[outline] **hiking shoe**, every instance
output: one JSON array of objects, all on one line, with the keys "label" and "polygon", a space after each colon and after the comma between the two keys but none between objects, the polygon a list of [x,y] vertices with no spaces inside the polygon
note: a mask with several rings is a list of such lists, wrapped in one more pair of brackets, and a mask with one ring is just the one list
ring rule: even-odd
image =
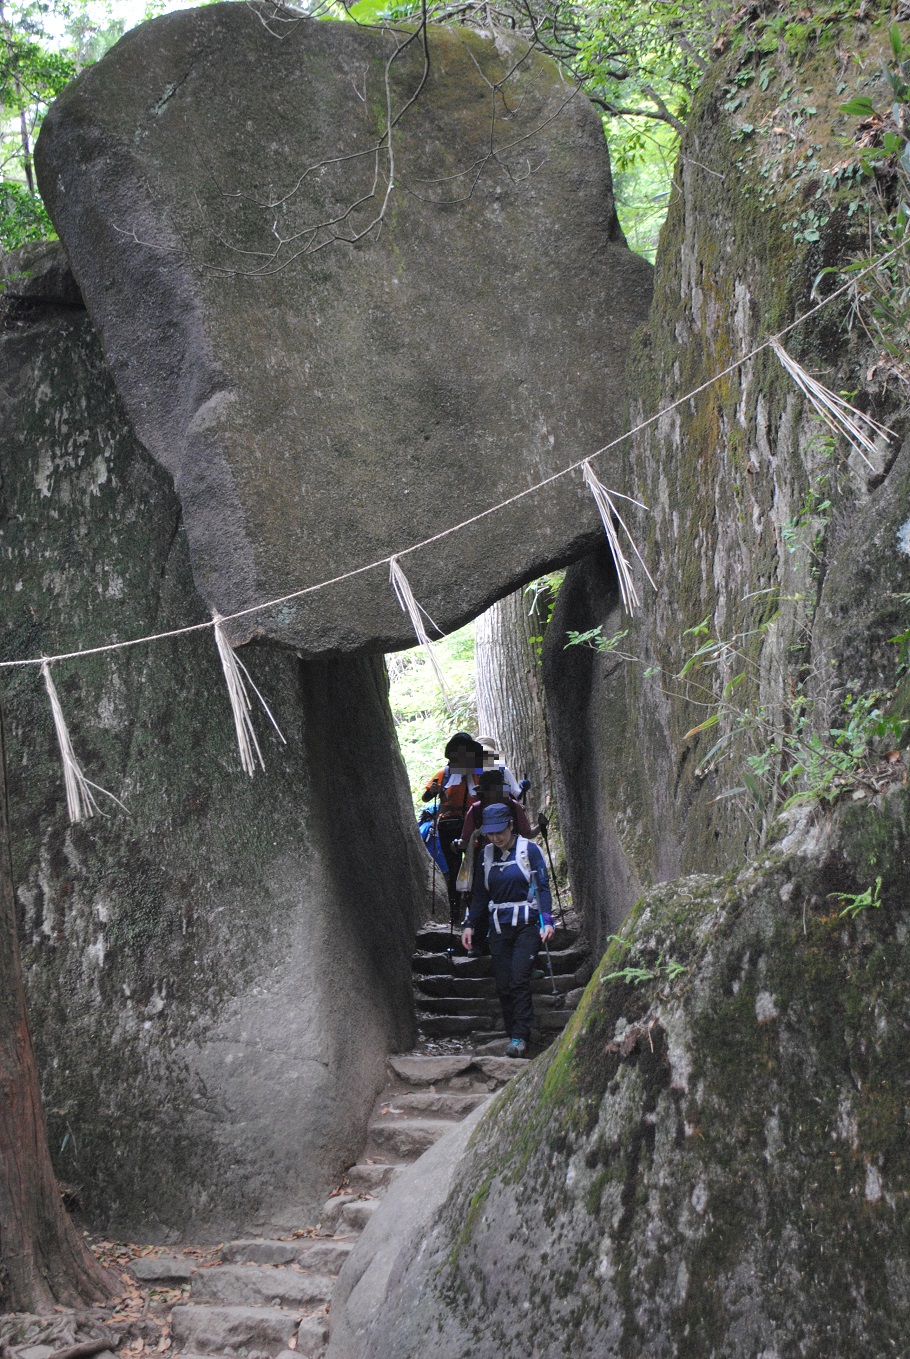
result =
[{"label": "hiking shoe", "polygon": [[512,1038],[509,1044],[505,1055],[511,1058],[522,1058],[526,1055],[527,1049],[527,1045],[525,1041],[519,1038]]},{"label": "hiking shoe", "polygon": [[543,969],[539,968],[533,968],[531,974],[531,980],[543,979],[546,975]]}]

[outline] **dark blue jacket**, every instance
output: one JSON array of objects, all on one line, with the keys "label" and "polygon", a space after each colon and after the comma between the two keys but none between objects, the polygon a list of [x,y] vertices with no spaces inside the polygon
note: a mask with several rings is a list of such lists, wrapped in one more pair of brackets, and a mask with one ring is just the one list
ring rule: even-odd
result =
[{"label": "dark blue jacket", "polygon": [[[467,924],[474,930],[485,929],[490,917],[488,901],[504,904],[528,901],[533,890],[515,860],[516,846],[506,853],[495,849],[488,888],[485,882],[483,850],[478,853],[475,867],[473,889]],[[546,867],[542,853],[537,845],[528,841],[529,864],[532,874],[532,883],[536,883],[535,904],[539,910],[541,926],[552,925],[552,902]]]}]

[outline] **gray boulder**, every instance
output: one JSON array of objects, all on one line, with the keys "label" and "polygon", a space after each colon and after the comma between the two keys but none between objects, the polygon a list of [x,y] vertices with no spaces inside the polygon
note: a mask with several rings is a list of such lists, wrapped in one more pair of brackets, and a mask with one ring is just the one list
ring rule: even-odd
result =
[{"label": "gray boulder", "polygon": [[[624,366],[630,334],[647,313],[652,269],[626,248],[614,211],[608,158],[599,116],[548,61],[469,31],[431,30],[425,83],[423,44],[392,32],[278,14],[273,23],[247,4],[219,4],[172,14],[138,27],[67,89],[45,121],[37,149],[38,177],[137,435],[172,476],[182,506],[196,585],[207,606],[226,614],[365,566],[483,511],[605,444],[625,427]],[[577,473],[403,561],[421,605],[444,630],[462,623],[510,588],[587,550],[599,531],[593,504]],[[267,634],[306,655],[390,649],[414,643],[383,566],[231,625],[236,641]],[[387,106],[394,112],[390,160]]]},{"label": "gray boulder", "polygon": [[[837,1359],[902,1351],[910,1293],[910,1222],[901,1208],[910,1167],[905,1111],[910,1049],[906,818],[910,809],[905,789],[870,810],[847,804],[830,820],[804,812],[762,859],[727,877],[692,876],[650,890],[622,931],[631,949],[612,944],[561,1042],[507,1089],[448,1171],[451,1187],[441,1208],[391,1224],[389,1246],[369,1265],[356,1248],[343,1272],[333,1308],[331,1359],[418,1359],[431,1345],[435,1359],[564,1359],[568,1354],[606,1359],[822,1355]],[[882,879],[880,903],[849,921],[830,893],[860,894],[870,883],[870,854]],[[638,984],[615,974],[631,963],[654,974]],[[381,1228],[390,1197],[367,1231]],[[668,962],[684,969],[671,980]]]},{"label": "gray boulder", "polygon": [[[3,670],[14,860],[30,1010],[53,1152],[61,1179],[76,1185],[91,1221],[156,1240],[181,1231],[214,1236],[315,1211],[362,1147],[369,1108],[385,1077],[385,1054],[411,1044],[413,1032],[410,956],[423,894],[424,859],[393,733],[382,660],[367,657],[305,662],[268,642],[249,646],[243,658],[282,726],[287,747],[260,727],[267,770],[251,781],[240,769],[228,702],[211,631],[54,666],[55,683],[85,773],[127,803],[128,814],[100,797],[106,815],[72,827],[67,823],[61,766],[47,699],[37,668]],[[0,341],[3,572],[0,576],[0,658],[39,656],[183,626],[208,617],[192,581],[181,511],[169,477],[135,439],[85,311],[61,308],[51,289]]]}]

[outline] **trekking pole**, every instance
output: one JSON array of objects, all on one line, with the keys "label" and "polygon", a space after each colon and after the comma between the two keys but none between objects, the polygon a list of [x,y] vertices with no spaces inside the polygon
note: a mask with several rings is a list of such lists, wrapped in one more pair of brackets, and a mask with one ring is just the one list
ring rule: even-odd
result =
[{"label": "trekking pole", "polygon": [[435,894],[435,883],[437,862],[436,857],[438,850],[438,826],[437,815],[438,793],[433,802],[432,819],[432,854],[431,908],[430,919],[435,922],[435,907],[436,903]]},{"label": "trekking pole", "polygon": [[[544,946],[553,995],[556,996],[558,992],[553,969],[552,960],[547,940],[542,937],[542,941]],[[536,870],[532,870],[532,900],[536,899],[537,895],[537,875]]]},{"label": "trekking pole", "polygon": [[563,907],[561,895],[556,878],[555,868],[550,849],[547,833],[549,821],[544,812],[539,812],[538,823],[539,830],[543,838],[551,873],[553,888],[555,892],[562,926],[566,928],[565,912]]}]

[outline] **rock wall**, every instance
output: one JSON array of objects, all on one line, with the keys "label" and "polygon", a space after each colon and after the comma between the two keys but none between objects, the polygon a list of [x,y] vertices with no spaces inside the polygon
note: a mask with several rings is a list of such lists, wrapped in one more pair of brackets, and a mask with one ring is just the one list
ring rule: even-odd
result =
[{"label": "rock wall", "polygon": [[[352,1316],[334,1315],[330,1359],[416,1359],[430,1344],[439,1359],[560,1359],[569,1354],[607,1359],[664,1359],[884,1355],[904,1345],[910,1297],[905,1094],[910,1065],[907,874],[909,797],[902,789],[872,812],[849,805],[832,820],[796,822],[782,842],[744,870],[719,878],[700,874],[654,888],[640,900],[622,935],[631,947],[611,945],[560,1045],[512,1082],[475,1131],[453,1174],[454,1187],[432,1225],[415,1232],[381,1206],[370,1225],[372,1244],[383,1241],[379,1278],[357,1246],[343,1269],[339,1290]],[[881,875],[881,902],[850,921],[830,892],[861,894],[874,880]],[[653,975],[637,983],[614,974],[633,964]],[[364,1327],[361,1286],[372,1303],[372,1326]]]},{"label": "rock wall", "polygon": [[[766,349],[693,398],[673,404],[808,309],[819,271],[860,254],[889,188],[861,229],[852,121],[838,107],[858,92],[888,106],[880,65],[887,55],[890,6],[872,4],[851,15],[784,5],[740,11],[723,35],[684,139],[674,200],[658,253],[653,310],[632,354],[633,422],[660,416],[631,440],[618,490],[641,497],[651,512],[630,517],[659,587],[632,624],[620,612],[614,571],[603,552],[570,569],[545,643],[545,667],[572,887],[600,941],[632,910],[559,1044],[510,1086],[473,1133],[436,1222],[409,1230],[377,1213],[370,1230],[387,1233],[383,1293],[371,1331],[336,1321],[331,1359],[414,1359],[431,1345],[439,1359],[563,1359],[566,1354],[605,1359],[787,1359],[896,1353],[904,1343],[908,1314],[905,1098],[909,1059],[906,874],[910,857],[905,757],[787,810],[755,779],[759,797],[729,796],[749,755],[765,756],[799,720],[805,738],[845,720],[845,695],[896,690],[892,708],[906,714],[910,684],[888,639],[906,629],[910,580],[906,523],[910,461],[905,395],[894,370],[841,300],[786,339],[805,367],[893,426],[897,437],[876,447],[871,468],[819,427],[777,359]],[[564,649],[565,631],[599,628],[606,639],[625,631],[611,651]],[[356,1323],[365,1261],[354,1250],[341,1281]],[[707,669],[685,665],[709,638],[726,642]],[[690,731],[715,712],[724,722],[696,736]]]},{"label": "rock wall", "polygon": [[[267,769],[251,780],[240,769],[227,698],[211,631],[53,667],[61,702],[87,776],[123,799],[128,812],[99,796],[104,815],[71,828],[67,823],[60,758],[38,669],[3,671],[15,864],[30,1004],[55,1164],[95,1224],[146,1235],[223,1233],[240,1224],[282,1222],[282,1211],[311,1210],[360,1151],[365,1121],[389,1051],[409,1046],[414,1032],[409,960],[422,901],[424,861],[391,722],[381,659],[309,661],[265,642],[247,647],[242,656],[288,739],[284,747],[257,716]],[[184,626],[209,617],[193,583],[181,509],[169,477],[136,439],[58,246],[20,256],[24,299],[9,306],[0,342],[0,388],[3,392],[0,657],[38,656]]]},{"label": "rock wall", "polygon": [[[861,255],[881,218],[875,190],[844,174],[857,121],[838,112],[853,91],[887,107],[888,6],[869,6],[861,23],[848,18],[833,29],[825,18],[784,31],[790,9],[784,4],[726,34],[727,55],[707,75],[685,135],[671,207],[661,238],[650,319],[637,335],[630,367],[632,424],[661,415],[627,443],[617,487],[650,507],[628,516],[658,588],[655,594],[639,572],[642,609],[633,622],[621,613],[614,573],[602,553],[570,568],[545,642],[544,671],[556,741],[564,829],[576,893],[599,940],[618,925],[644,886],[684,873],[725,871],[756,849],[778,807],[766,790],[730,798],[749,757],[770,749],[801,719],[793,700],[806,699],[809,730],[846,724],[841,704],[848,693],[894,688],[897,653],[887,640],[907,626],[900,594],[910,589],[910,561],[898,533],[906,518],[910,453],[902,388],[844,297],[785,337],[789,352],[832,389],[855,392],[857,405],[897,431],[890,445],[881,440],[869,466],[822,425],[768,348],[686,403],[672,405],[815,305],[813,286],[821,270]],[[565,647],[566,633],[599,627],[605,638],[627,629],[614,655]],[[729,648],[717,664],[679,675],[708,633],[686,634],[701,625]],[[857,54],[855,83],[837,80],[837,43]],[[744,676],[727,711],[722,714],[723,685],[740,673]],[[714,713],[720,724],[693,739],[686,734]],[[738,724],[734,708],[762,720]],[[728,745],[711,757],[716,740],[729,734]]]}]

